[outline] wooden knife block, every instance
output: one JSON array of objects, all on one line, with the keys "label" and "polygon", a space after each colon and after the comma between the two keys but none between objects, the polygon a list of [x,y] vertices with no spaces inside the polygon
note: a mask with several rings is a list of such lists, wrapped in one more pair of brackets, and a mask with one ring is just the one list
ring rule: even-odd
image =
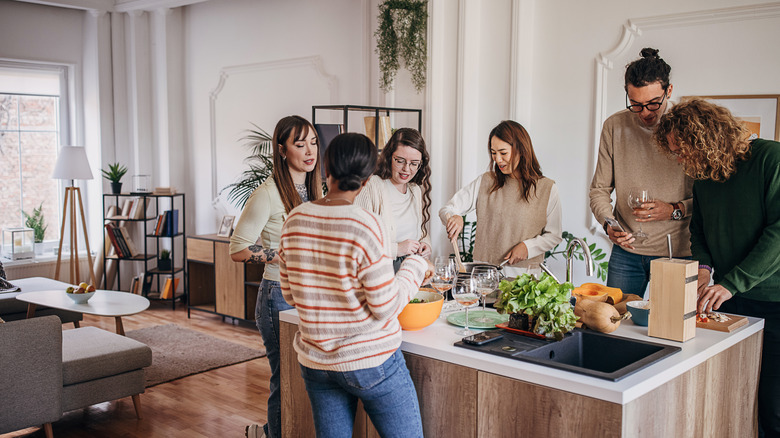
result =
[{"label": "wooden knife block", "polygon": [[656,259],[651,261],[650,290],[649,298],[651,305],[648,324],[648,336],[683,342],[694,337],[696,328],[696,315],[698,262],[689,260],[675,259]]}]

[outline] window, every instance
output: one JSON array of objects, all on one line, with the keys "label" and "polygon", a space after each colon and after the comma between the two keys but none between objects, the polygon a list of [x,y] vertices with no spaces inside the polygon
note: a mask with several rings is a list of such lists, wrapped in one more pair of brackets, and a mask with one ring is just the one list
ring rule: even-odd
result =
[{"label": "window", "polygon": [[0,213],[0,229],[24,226],[23,211],[30,214],[41,205],[47,227],[44,237],[45,241],[58,240],[61,204],[60,181],[51,178],[62,136],[63,116],[62,95],[64,70],[57,68],[42,68],[33,65],[29,68],[9,67],[0,63]]}]

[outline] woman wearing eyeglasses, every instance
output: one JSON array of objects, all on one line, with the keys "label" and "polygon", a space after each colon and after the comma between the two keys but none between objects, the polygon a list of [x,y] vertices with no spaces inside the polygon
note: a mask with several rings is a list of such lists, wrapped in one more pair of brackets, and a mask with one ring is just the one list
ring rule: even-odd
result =
[{"label": "woman wearing eyeglasses", "polygon": [[394,133],[379,156],[376,170],[356,199],[355,204],[379,215],[387,227],[392,242],[390,250],[396,272],[405,257],[415,254],[428,258],[431,253],[430,237],[427,230],[430,217],[431,193],[429,157],[424,140],[417,130],[409,128],[400,128]]},{"label": "woman wearing eyeglasses", "polygon": [[553,248],[562,240],[561,209],[557,187],[553,180],[543,176],[528,133],[522,125],[513,121],[502,121],[489,134],[488,150],[492,160],[491,169],[457,192],[439,212],[440,219],[445,226],[450,239],[454,239],[463,229],[463,215],[476,210],[477,226],[473,254],[474,260],[495,264],[507,261],[509,265],[504,268],[505,275],[514,276],[530,270],[535,273],[541,272],[538,267],[543,260],[545,252]]}]

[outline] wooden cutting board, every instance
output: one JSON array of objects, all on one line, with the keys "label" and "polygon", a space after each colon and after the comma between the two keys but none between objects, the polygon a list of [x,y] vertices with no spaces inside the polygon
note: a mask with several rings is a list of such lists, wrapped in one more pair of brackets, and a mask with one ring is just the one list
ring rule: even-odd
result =
[{"label": "wooden cutting board", "polygon": [[718,322],[711,319],[705,323],[697,321],[696,326],[698,328],[727,332],[731,332],[739,328],[748,324],[748,320],[747,317],[729,314],[723,314],[730,318],[730,321]]}]

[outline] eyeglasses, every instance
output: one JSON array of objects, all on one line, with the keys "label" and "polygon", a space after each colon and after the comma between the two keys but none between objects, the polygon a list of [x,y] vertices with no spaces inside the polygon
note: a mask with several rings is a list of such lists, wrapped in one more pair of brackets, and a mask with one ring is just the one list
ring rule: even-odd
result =
[{"label": "eyeglasses", "polygon": [[420,166],[421,162],[419,161],[408,161],[405,159],[400,157],[394,156],[392,157],[394,162],[398,167],[403,168],[408,164],[411,170],[417,170]]},{"label": "eyeglasses", "polygon": [[626,108],[630,111],[634,113],[638,113],[642,112],[645,108],[649,111],[653,112],[659,110],[664,101],[668,93],[665,91],[663,95],[655,98],[656,99],[661,98],[661,101],[657,102],[652,102],[645,104],[630,104],[628,95],[626,92]]}]

